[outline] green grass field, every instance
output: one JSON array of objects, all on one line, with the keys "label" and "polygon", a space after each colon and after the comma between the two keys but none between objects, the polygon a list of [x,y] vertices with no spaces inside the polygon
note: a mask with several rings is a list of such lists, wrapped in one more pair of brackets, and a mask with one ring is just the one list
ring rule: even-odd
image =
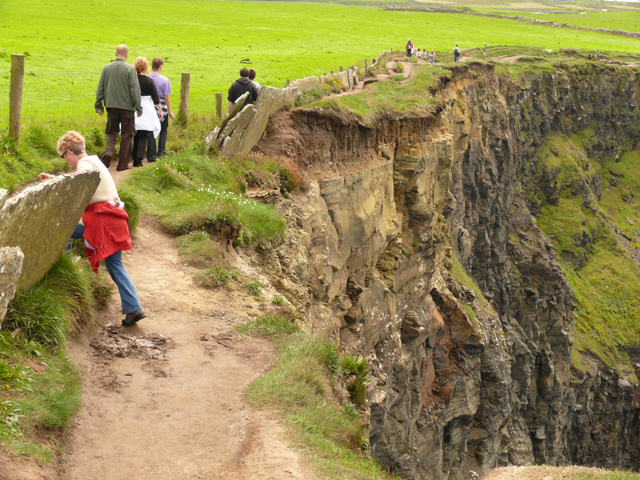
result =
[{"label": "green grass field", "polygon": [[548,48],[576,48],[634,53],[640,49],[638,40],[598,33],[552,28],[505,20],[458,14],[386,11],[379,7],[325,3],[306,3],[170,0],[47,0],[3,0],[0,5],[0,130],[7,124],[11,53],[27,54],[23,102],[24,123],[100,121],[93,111],[95,89],[102,67],[113,58],[116,44],[125,43],[130,47],[130,63],[139,55],[151,58],[158,55],[165,59],[164,73],[172,81],[174,109],[178,107],[181,72],[191,73],[190,111],[204,114],[215,111],[215,92],[225,93],[241,67],[250,66],[257,70],[259,83],[280,87],[289,79],[324,73],[361,62],[391,48],[402,49],[409,36],[419,48],[434,48],[443,59],[456,43],[464,49],[484,45],[530,45]]},{"label": "green grass field", "polygon": [[640,11],[617,11],[574,13],[570,14],[548,13],[508,12],[503,12],[492,10],[496,13],[511,16],[523,16],[529,18],[534,18],[539,20],[553,22],[560,25],[567,24],[573,26],[597,29],[603,29],[618,30],[637,33],[640,32]]}]

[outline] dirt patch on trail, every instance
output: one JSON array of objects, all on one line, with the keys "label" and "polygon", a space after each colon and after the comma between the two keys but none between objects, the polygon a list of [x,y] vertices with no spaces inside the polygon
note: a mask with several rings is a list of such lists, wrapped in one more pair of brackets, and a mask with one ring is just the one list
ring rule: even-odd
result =
[{"label": "dirt patch on trail", "polygon": [[[241,293],[224,290],[212,291],[199,288],[192,281],[193,270],[181,265],[173,239],[162,233],[153,217],[143,216],[132,250],[123,253],[123,263],[129,272],[147,316],[134,327],[121,327],[120,301],[116,292],[108,308],[99,314],[96,328],[90,338],[82,338],[70,346],[70,353],[85,375],[84,405],[68,432],[65,453],[59,463],[57,480],[109,479],[170,480],[186,478],[244,480],[259,478],[271,480],[308,478],[296,453],[289,448],[285,429],[267,413],[251,410],[243,399],[242,390],[253,380],[269,370],[275,355],[273,345],[265,339],[253,338],[240,340],[233,330],[233,326],[262,314],[258,300]],[[33,480],[45,477],[27,476],[23,480]]]}]

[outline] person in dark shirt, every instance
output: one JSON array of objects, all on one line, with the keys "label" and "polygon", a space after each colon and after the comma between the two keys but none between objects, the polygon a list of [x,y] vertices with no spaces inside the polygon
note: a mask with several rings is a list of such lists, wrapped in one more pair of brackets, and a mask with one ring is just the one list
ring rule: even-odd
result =
[{"label": "person in dark shirt", "polygon": [[241,96],[248,91],[249,95],[245,101],[244,106],[252,104],[257,100],[258,94],[258,90],[253,82],[249,78],[249,69],[243,67],[240,71],[240,78],[233,82],[228,91],[228,111],[230,110],[233,103]]},{"label": "person in dark shirt", "polygon": [[[141,104],[143,108],[143,114],[135,119],[136,133],[133,148],[134,167],[141,167],[148,141],[150,132],[153,132],[154,138],[157,137],[161,129],[160,122],[163,118],[158,92],[155,83],[151,78],[147,76],[149,72],[149,65],[146,57],[137,57],[134,63],[140,88],[141,96]],[[147,161],[155,161],[155,159],[150,159]]]}]

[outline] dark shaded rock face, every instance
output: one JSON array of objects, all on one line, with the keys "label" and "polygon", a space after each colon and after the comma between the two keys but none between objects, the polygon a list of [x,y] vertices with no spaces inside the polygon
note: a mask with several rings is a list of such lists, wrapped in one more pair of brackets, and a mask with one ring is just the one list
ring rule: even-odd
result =
[{"label": "dark shaded rock face", "polygon": [[341,342],[343,347],[367,357],[371,381],[368,395],[371,454],[378,462],[407,479],[466,479],[498,466],[510,464],[583,464],[640,468],[638,404],[636,388],[594,359],[592,371],[582,376],[570,370],[573,327],[573,297],[549,240],[538,230],[527,200],[526,186],[545,182],[536,176],[533,157],[550,132],[594,131],[589,153],[593,159],[638,147],[640,139],[639,84],[636,73],[599,65],[560,70],[518,83],[496,75],[485,65],[458,66],[450,79],[435,89],[439,103],[429,115],[382,119],[369,127],[347,115],[315,110],[280,114],[274,118],[258,151],[293,155],[310,178],[310,189],[280,207],[289,221],[288,243],[265,255],[272,281],[307,313],[315,331]]}]

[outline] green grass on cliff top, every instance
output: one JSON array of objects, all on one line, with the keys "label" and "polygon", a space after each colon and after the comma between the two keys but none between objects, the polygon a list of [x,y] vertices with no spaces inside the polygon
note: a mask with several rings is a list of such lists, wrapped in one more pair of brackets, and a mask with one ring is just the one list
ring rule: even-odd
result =
[{"label": "green grass on cliff top", "polygon": [[130,47],[130,63],[139,55],[151,58],[158,55],[165,59],[164,73],[172,82],[174,108],[178,103],[181,72],[191,73],[190,111],[206,114],[215,111],[215,92],[225,93],[242,66],[257,68],[259,81],[265,85],[284,86],[286,80],[324,73],[361,62],[391,48],[402,49],[409,35],[419,48],[434,48],[442,58],[458,43],[462,49],[484,45],[533,45],[548,48],[576,48],[634,53],[639,50],[637,39],[596,33],[553,28],[500,19],[458,14],[388,11],[378,7],[316,3],[163,0],[114,0],[107,3],[101,0],[4,0],[0,5],[0,102],[0,128],[7,123],[10,53],[27,53],[22,115],[26,122],[56,121],[91,118],[100,123],[92,108],[99,71],[112,58],[116,44],[125,43]]}]

